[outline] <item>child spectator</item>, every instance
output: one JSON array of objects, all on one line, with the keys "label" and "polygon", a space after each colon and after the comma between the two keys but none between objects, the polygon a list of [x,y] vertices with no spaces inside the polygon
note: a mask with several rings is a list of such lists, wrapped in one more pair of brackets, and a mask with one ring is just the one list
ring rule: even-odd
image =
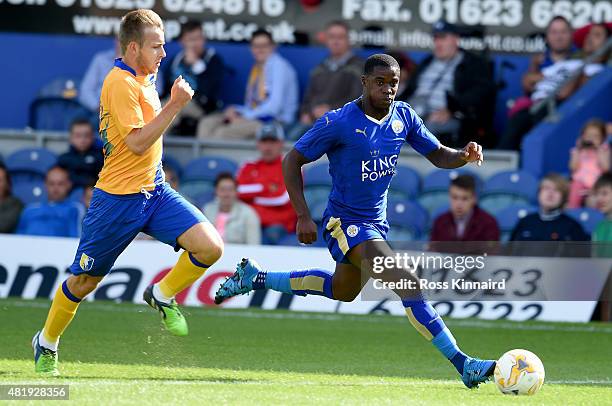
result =
[{"label": "child spectator", "polygon": [[570,161],[569,165],[572,176],[572,180],[568,203],[568,208],[574,208],[581,207],[598,177],[610,168],[609,146],[606,142],[606,129],[604,121],[593,119],[586,123],[581,132],[581,136],[577,139],[575,147],[571,149]]},{"label": "child spectator", "polygon": [[[594,186],[594,193],[596,198],[597,208],[605,214],[606,218],[599,223],[592,236],[592,241],[596,243],[601,243],[595,245],[595,254],[600,257],[612,258],[612,172],[607,172],[599,177]],[[610,321],[612,309],[611,308],[611,302],[607,300],[610,296],[610,289],[612,289],[612,277],[609,277],[601,298],[605,300],[600,301],[600,311],[601,321]]]}]

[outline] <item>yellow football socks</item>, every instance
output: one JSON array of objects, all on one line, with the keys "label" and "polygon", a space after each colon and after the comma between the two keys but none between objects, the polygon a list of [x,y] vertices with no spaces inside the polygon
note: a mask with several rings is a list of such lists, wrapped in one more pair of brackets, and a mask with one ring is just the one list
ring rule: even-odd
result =
[{"label": "yellow football socks", "polygon": [[195,282],[210,266],[201,263],[190,253],[184,250],[176,264],[171,271],[166,274],[161,281],[157,284],[162,294],[166,297],[171,298],[175,296],[183,290]]},{"label": "yellow football socks", "polygon": [[65,280],[57,290],[50,309],[44,326],[43,335],[46,341],[52,343],[57,343],[60,337],[72,320],[82,299],[80,299],[73,295],[69,290]]}]

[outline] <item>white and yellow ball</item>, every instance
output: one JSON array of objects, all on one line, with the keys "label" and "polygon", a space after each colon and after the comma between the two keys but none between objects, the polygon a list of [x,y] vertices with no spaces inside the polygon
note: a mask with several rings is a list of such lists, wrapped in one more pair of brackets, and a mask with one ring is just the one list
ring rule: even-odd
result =
[{"label": "white and yellow ball", "polygon": [[544,367],[540,359],[532,352],[522,349],[514,349],[503,354],[497,362],[494,372],[494,379],[498,388],[503,394],[524,395],[532,395],[539,391],[544,382],[545,376],[545,372]]}]

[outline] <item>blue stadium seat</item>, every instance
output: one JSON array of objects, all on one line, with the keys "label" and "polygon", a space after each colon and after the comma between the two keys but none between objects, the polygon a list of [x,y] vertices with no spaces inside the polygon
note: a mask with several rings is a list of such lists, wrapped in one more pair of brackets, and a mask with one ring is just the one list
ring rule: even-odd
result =
[{"label": "blue stadium seat", "polygon": [[387,219],[390,225],[390,233],[388,237],[389,241],[395,239],[399,241],[414,241],[421,237],[426,230],[429,216],[426,210],[417,203],[412,201],[389,199],[387,207]]},{"label": "blue stadium seat", "polygon": [[332,183],[331,175],[329,173],[329,165],[326,163],[318,163],[320,164],[315,164],[305,167],[303,176],[304,180],[305,187],[316,186],[326,186],[331,187]]},{"label": "blue stadium seat", "polygon": [[228,172],[235,175],[239,166],[233,161],[224,157],[216,156],[206,156],[194,159],[188,162],[184,168],[181,180],[182,182],[195,181],[209,181],[213,182],[219,173],[224,172]]},{"label": "blue stadium seat", "polygon": [[203,210],[204,206],[215,199],[215,194],[214,190],[209,190],[202,193],[200,193],[194,196],[191,200],[192,204],[194,204],[198,209]]},{"label": "blue stadium seat", "polygon": [[307,204],[311,209],[316,206],[320,205],[322,201],[327,202],[331,189],[332,181],[329,172],[329,165],[326,163],[319,163],[317,164],[309,165],[304,170],[303,179],[304,177],[304,193]]},{"label": "blue stadium seat", "polygon": [[405,165],[398,165],[396,168],[396,174],[391,181],[389,189],[389,197],[395,199],[414,199],[418,196],[420,189],[420,175],[412,168]]},{"label": "blue stadium seat", "polygon": [[494,214],[507,207],[518,204],[528,205],[536,202],[538,185],[538,180],[531,174],[525,171],[520,170],[516,171],[506,171],[500,172],[494,175],[485,182],[484,189],[480,200],[480,204],[482,208]]},{"label": "blue stadium seat", "polygon": [[74,188],[69,195],[68,198],[71,201],[77,202],[81,202],[83,197],[84,191],[84,189],[82,188]]},{"label": "blue stadium seat", "polygon": [[514,204],[503,209],[497,212],[495,216],[500,229],[502,242],[508,241],[512,232],[512,231],[519,220],[527,215],[537,211],[538,207],[527,204]]},{"label": "blue stadium seat", "polygon": [[23,203],[27,205],[27,204],[43,202],[47,200],[47,194],[45,186],[43,181],[38,181],[21,181],[14,184],[12,189],[13,195],[20,199]]},{"label": "blue stadium seat", "polygon": [[470,175],[475,178],[477,191],[481,190],[482,181],[478,175],[471,171],[466,169],[462,169],[446,170],[438,169],[431,172],[423,179],[422,186],[422,191],[418,199],[419,204],[428,210],[430,217],[442,207],[448,204],[448,191],[451,180],[460,175]]},{"label": "blue stadium seat", "polygon": [[587,234],[591,235],[594,231],[599,223],[601,221],[605,218],[604,214],[597,210],[592,208],[577,208],[565,210],[565,213],[580,223]]},{"label": "blue stadium seat", "polygon": [[181,164],[176,158],[171,155],[164,153],[163,157],[162,158],[162,162],[164,167],[170,167],[177,175],[179,179],[183,176],[182,175],[183,169]]},{"label": "blue stadium seat", "polygon": [[40,180],[44,180],[47,172],[50,168],[56,164],[57,160],[57,156],[49,150],[42,148],[26,148],[14,152],[7,157],[5,163],[11,175],[14,182]]},{"label": "blue stadium seat", "polygon": [[451,180],[460,175],[471,175],[475,179],[478,191],[482,183],[481,178],[471,170],[461,168],[452,170],[442,169],[436,169],[431,172],[423,179],[422,188],[423,193],[438,191],[443,191],[447,194]]},{"label": "blue stadium seat", "polygon": [[[197,206],[197,201],[201,201],[203,196],[209,196],[214,195],[214,185],[213,181],[189,181],[181,183],[179,193],[195,205]],[[200,206],[197,207],[201,208]]]},{"label": "blue stadium seat", "polygon": [[450,210],[450,206],[448,200],[448,194],[446,197],[446,202],[440,205],[430,212],[429,222],[427,228],[428,231],[431,231],[434,221],[441,215],[445,213]]},{"label": "blue stadium seat", "polygon": [[97,120],[92,113],[75,99],[66,99],[58,97],[39,97],[33,101],[30,106],[29,119],[29,126],[34,129],[38,130],[59,131],[68,131],[72,122],[78,118],[84,118],[92,122],[92,126],[97,132]]},{"label": "blue stadium seat", "polygon": [[309,207],[310,211],[313,221],[318,224],[321,224],[323,217],[324,212],[327,206],[328,201],[327,198],[319,200],[310,206]]},{"label": "blue stadium seat", "polygon": [[235,175],[239,166],[235,162],[224,157],[212,156],[206,156],[192,160],[183,168],[181,180],[180,192],[191,201],[201,200],[201,197],[211,193],[214,194],[214,182],[218,174],[224,172],[228,172]]}]

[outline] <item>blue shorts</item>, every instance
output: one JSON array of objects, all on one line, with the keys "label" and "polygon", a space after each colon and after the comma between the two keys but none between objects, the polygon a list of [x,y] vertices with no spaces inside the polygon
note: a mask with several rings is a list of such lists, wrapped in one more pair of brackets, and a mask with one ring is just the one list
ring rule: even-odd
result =
[{"label": "blue shorts", "polygon": [[375,240],[386,240],[387,233],[389,229],[387,221],[374,222],[343,221],[341,218],[335,217],[326,212],[322,223],[324,227],[323,236],[327,244],[329,252],[337,263],[349,263],[348,259],[346,256],[351,249],[364,241]]},{"label": "blue shorts", "polygon": [[198,223],[207,221],[206,217],[194,206],[164,182],[146,196],[142,193],[123,195],[110,194],[95,187],[88,211],[83,221],[82,234],[74,261],[69,270],[74,274],[87,274],[93,276],[103,276],[109,273],[117,258],[141,231],[179,250],[177,238],[194,225]]}]

